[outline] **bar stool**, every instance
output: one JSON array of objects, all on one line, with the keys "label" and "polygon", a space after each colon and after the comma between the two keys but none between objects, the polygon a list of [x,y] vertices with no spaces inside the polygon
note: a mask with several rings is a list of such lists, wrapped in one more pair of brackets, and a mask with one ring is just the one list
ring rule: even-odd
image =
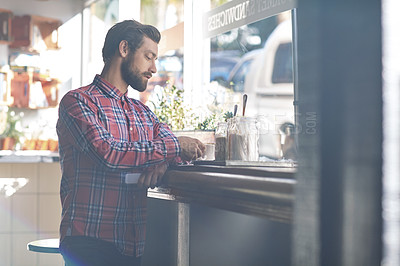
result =
[{"label": "bar stool", "polygon": [[[44,239],[32,241],[27,244],[27,250],[29,251],[42,253],[55,254],[60,254],[59,245],[59,238],[52,238],[50,239]],[[65,262],[64,265],[66,265]]]},{"label": "bar stool", "polygon": [[51,238],[53,239],[48,239],[36,240],[28,243],[27,246],[27,250],[35,252],[46,253],[60,253],[59,248],[59,239],[57,238]]}]

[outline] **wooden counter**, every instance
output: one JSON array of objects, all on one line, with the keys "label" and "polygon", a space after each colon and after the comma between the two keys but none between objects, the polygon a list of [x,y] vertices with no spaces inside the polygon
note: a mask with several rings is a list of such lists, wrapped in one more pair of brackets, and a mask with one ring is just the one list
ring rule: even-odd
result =
[{"label": "wooden counter", "polygon": [[291,167],[259,167],[241,166],[237,167],[231,166],[202,166],[186,165],[184,166],[176,166],[167,171],[164,181],[165,185],[158,188],[149,190],[149,197],[171,200],[186,203],[197,203],[204,204],[209,206],[241,213],[258,216],[281,222],[290,223],[292,219],[295,179],[294,181],[295,168]]}]

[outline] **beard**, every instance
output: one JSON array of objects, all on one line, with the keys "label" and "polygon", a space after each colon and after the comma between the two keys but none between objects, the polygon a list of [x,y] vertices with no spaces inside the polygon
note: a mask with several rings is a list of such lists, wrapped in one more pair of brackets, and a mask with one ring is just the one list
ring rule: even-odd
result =
[{"label": "beard", "polygon": [[136,68],[135,67],[132,71],[131,69],[133,58],[130,56],[122,62],[121,67],[121,74],[124,81],[130,86],[134,89],[140,92],[142,92],[146,90],[148,80],[143,78],[143,77],[145,73],[140,73],[140,71]]}]

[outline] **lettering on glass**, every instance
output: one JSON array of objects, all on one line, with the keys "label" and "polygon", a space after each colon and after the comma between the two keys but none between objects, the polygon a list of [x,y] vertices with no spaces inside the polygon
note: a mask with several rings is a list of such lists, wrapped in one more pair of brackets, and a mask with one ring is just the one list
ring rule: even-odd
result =
[{"label": "lettering on glass", "polygon": [[203,33],[205,38],[212,37],[219,34],[233,29],[277,14],[281,12],[295,8],[297,1],[295,0],[238,0],[229,2],[206,13],[203,18],[204,31]]}]

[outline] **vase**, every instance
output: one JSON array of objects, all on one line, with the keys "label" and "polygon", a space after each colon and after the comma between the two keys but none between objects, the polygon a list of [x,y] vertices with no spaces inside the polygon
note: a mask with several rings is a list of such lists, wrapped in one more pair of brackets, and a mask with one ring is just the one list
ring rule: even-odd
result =
[{"label": "vase", "polygon": [[2,149],[5,150],[14,150],[16,142],[16,139],[11,137],[4,137],[6,138],[2,139]]}]

